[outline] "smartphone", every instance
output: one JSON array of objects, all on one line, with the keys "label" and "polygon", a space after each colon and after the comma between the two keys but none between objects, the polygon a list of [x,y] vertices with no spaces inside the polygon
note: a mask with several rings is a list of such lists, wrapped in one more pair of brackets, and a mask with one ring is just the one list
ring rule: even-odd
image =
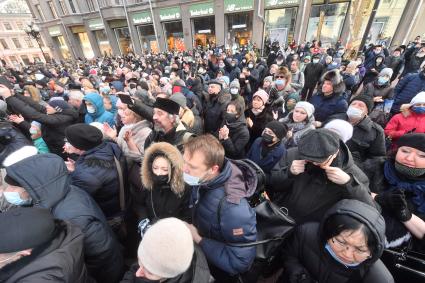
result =
[{"label": "smartphone", "polygon": [[133,105],[134,104],[132,99],[131,99],[130,95],[129,95],[122,93],[118,93],[119,99],[120,97],[121,102],[129,105]]}]

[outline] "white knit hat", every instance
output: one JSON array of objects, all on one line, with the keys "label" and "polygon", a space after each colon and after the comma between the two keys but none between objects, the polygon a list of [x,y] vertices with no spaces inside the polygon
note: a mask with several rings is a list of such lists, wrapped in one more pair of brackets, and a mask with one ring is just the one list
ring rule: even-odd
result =
[{"label": "white knit hat", "polygon": [[3,166],[6,167],[10,166],[21,161],[26,158],[36,155],[38,152],[37,148],[33,146],[24,146],[7,156],[3,162]]},{"label": "white knit hat", "polygon": [[151,273],[162,278],[172,278],[185,272],[190,266],[194,251],[193,239],[190,231],[183,221],[176,218],[165,218],[155,223],[145,234],[138,248],[138,258],[140,263]]},{"label": "white knit hat", "polygon": [[303,108],[307,113],[309,119],[314,113],[315,109],[315,107],[311,103],[304,101],[300,101],[295,105],[294,109],[298,107],[301,108]]},{"label": "white knit hat", "polygon": [[413,97],[410,103],[410,105],[412,105],[420,103],[425,103],[425,92],[420,92],[415,96]]},{"label": "white knit hat", "polygon": [[353,134],[353,126],[348,122],[344,120],[338,119],[334,119],[327,123],[324,127],[326,129],[336,132],[344,143],[345,143],[352,138]]}]

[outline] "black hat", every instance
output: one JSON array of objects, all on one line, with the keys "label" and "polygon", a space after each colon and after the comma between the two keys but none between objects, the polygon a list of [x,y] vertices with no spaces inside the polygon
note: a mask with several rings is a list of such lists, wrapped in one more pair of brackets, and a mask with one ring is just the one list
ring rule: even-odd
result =
[{"label": "black hat", "polygon": [[89,150],[98,146],[102,143],[103,135],[101,131],[95,127],[87,124],[82,123],[78,123],[65,128],[65,135],[69,143],[76,148],[82,150]]},{"label": "black hat", "polygon": [[282,140],[286,135],[288,130],[286,125],[280,122],[276,121],[272,121],[268,123],[267,123],[265,127],[266,128],[270,129],[276,136],[279,140]]},{"label": "black hat", "polygon": [[0,76],[0,83],[1,85],[5,85],[7,88],[12,89],[13,89],[14,85],[4,76]]},{"label": "black hat", "polygon": [[410,134],[406,134],[399,138],[398,142],[397,140],[397,144],[400,148],[402,146],[406,146],[414,148],[423,152],[425,152],[425,133],[408,133]]},{"label": "black hat", "polygon": [[162,110],[166,112],[172,114],[177,115],[179,114],[180,106],[180,105],[172,100],[159,97],[158,97],[155,102],[153,106],[155,108],[161,109]]},{"label": "black hat", "polygon": [[3,227],[2,232],[0,234],[0,253],[9,253],[21,251],[38,247],[41,245],[50,241],[55,237],[55,221],[51,213],[46,209],[31,207],[19,207],[0,214],[0,227]]},{"label": "black hat", "polygon": [[213,84],[215,84],[219,85],[222,90],[223,86],[221,82],[217,80],[213,80],[215,79],[208,81],[208,85]]},{"label": "black hat", "polygon": [[372,97],[367,95],[362,95],[364,94],[356,96],[350,101],[350,104],[354,101],[356,100],[364,102],[367,107],[369,113],[371,112],[374,106],[374,102]]},{"label": "black hat", "polygon": [[298,144],[298,148],[300,159],[321,163],[327,160],[330,156],[334,154],[339,150],[340,146],[340,140],[338,136],[335,132],[325,129],[317,129],[309,131],[302,136]]},{"label": "black hat", "polygon": [[77,83],[71,83],[68,85],[68,89],[71,90],[81,90],[82,86],[81,84]]}]

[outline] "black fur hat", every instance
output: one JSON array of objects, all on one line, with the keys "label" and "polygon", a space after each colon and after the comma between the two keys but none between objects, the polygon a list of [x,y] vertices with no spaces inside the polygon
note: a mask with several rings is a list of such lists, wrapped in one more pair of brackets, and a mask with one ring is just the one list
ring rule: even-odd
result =
[{"label": "black fur hat", "polygon": [[346,88],[345,89],[345,84],[339,70],[335,69],[329,71],[324,74],[321,80],[322,83],[326,80],[331,82],[333,86],[333,92],[336,94],[340,94],[344,92]]}]

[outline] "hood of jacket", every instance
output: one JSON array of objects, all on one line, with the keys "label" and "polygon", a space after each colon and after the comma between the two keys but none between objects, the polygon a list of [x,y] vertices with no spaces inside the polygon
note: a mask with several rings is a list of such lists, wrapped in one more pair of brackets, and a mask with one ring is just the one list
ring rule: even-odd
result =
[{"label": "hood of jacket", "polygon": [[77,163],[84,162],[90,165],[104,166],[108,167],[108,164],[114,164],[114,155],[119,161],[122,154],[121,150],[117,144],[112,142],[105,141],[98,146],[87,151],[82,154],[77,161]]},{"label": "hood of jacket", "polygon": [[185,185],[183,177],[183,158],[181,154],[177,148],[169,143],[165,142],[157,142],[159,143],[154,143],[147,148],[145,152],[141,170],[141,177],[143,186],[148,190],[152,190],[154,186],[153,177],[152,164],[155,158],[159,155],[165,156],[171,165],[171,177],[169,185],[170,185],[172,191],[178,195],[182,195],[185,189]]},{"label": "hood of jacket", "polygon": [[105,111],[103,103],[103,97],[96,93],[89,93],[84,96],[84,100],[90,102],[95,107],[96,111],[95,113],[88,113],[87,111],[87,114],[91,116],[95,119],[101,116]]},{"label": "hood of jacket", "polygon": [[324,246],[326,239],[324,239],[324,225],[331,216],[336,214],[349,216],[357,220],[362,223],[369,228],[375,238],[376,242],[378,243],[374,253],[372,253],[372,257],[366,260],[364,263],[371,264],[378,260],[382,254],[384,249],[385,237],[385,222],[383,216],[373,207],[360,201],[351,199],[345,199],[340,201],[327,211],[322,220],[320,224],[319,233],[320,233],[321,243]]},{"label": "hood of jacket", "polygon": [[70,189],[70,178],[64,162],[59,156],[47,153],[29,157],[6,168],[7,174],[17,182],[28,192],[32,199],[34,205],[50,209],[63,199]]},{"label": "hood of jacket", "polygon": [[8,155],[24,146],[31,145],[31,142],[17,129],[9,122],[0,122],[0,169],[4,161]]}]

